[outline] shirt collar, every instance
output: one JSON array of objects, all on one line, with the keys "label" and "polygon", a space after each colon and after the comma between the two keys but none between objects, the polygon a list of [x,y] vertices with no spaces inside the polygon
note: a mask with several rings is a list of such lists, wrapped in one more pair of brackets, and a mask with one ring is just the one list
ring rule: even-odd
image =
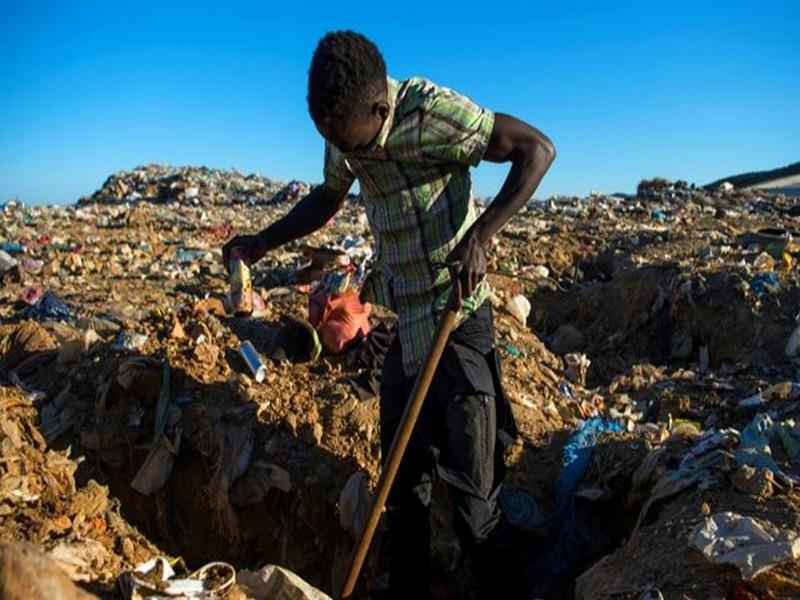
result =
[{"label": "shirt collar", "polygon": [[399,86],[397,81],[390,77],[387,77],[387,99],[389,106],[389,113],[375,142],[376,149],[382,149],[385,144],[393,125],[396,103],[397,91]]}]

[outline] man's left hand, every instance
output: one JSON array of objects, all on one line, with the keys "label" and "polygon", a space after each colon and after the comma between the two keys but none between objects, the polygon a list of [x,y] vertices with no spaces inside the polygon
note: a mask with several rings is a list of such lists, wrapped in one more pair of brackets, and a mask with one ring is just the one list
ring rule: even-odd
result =
[{"label": "man's left hand", "polygon": [[449,254],[446,260],[446,264],[450,272],[454,290],[451,297],[453,301],[451,308],[460,309],[463,300],[471,296],[486,273],[487,267],[486,254],[475,232],[468,232],[465,236]]}]

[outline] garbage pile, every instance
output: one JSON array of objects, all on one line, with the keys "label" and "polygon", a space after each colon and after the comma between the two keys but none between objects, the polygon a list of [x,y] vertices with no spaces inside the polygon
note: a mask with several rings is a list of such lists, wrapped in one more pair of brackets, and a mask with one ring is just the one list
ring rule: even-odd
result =
[{"label": "garbage pile", "polygon": [[176,203],[195,206],[250,205],[278,202],[294,201],[310,192],[310,185],[303,182],[293,181],[286,185],[255,174],[244,175],[232,170],[211,169],[204,167],[173,167],[151,164],[111,175],[98,190],[91,195],[80,199],[77,204],[82,205],[97,203],[116,204],[147,202],[166,204]]},{"label": "garbage pile", "polygon": [[[798,480],[793,458],[783,452],[781,432],[789,430],[795,435],[793,420],[774,423],[766,413],[761,413],[740,431],[734,428],[711,428],[704,430],[685,420],[654,439],[630,477],[625,506],[639,509],[634,527],[622,547],[600,560],[577,579],[576,596],[580,598],[598,598],[645,592],[659,588],[666,593],[678,589],[703,597],[762,595],[767,591],[775,597],[795,597],[799,591],[797,560],[800,556],[799,523],[797,516],[797,495],[794,488]],[[620,473],[596,471],[586,479],[606,480],[600,487],[594,482],[580,493],[594,502],[608,497],[607,480],[618,478]],[[629,567],[632,560],[641,567],[634,572]],[[779,443],[774,458],[770,444]],[[671,561],[671,568],[665,569],[664,561]],[[784,468],[775,461],[779,454]],[[717,579],[706,579],[712,572]]]},{"label": "garbage pile", "polygon": [[[232,315],[227,274],[221,263],[221,245],[236,233],[252,232],[283,215],[309,188],[295,181],[285,186],[231,172],[152,165],[110,177],[99,191],[74,206],[34,207],[8,202],[0,212],[0,378],[4,395],[3,449],[7,469],[35,455],[35,470],[14,470],[5,504],[16,507],[0,517],[0,540],[32,543],[48,556],[59,543],[101,545],[117,554],[71,575],[90,591],[107,595],[113,586],[132,597],[136,587],[226,585],[230,595],[269,580],[314,586],[303,598],[337,590],[380,472],[378,383],[382,361],[393,335],[394,315],[359,296],[376,257],[360,200],[351,197],[327,228],[270,254],[252,269],[252,316]],[[524,546],[541,597],[742,597],[799,595],[797,461],[800,450],[800,359],[797,200],[759,192],[703,189],[659,180],[643,183],[635,197],[596,195],[532,203],[502,230],[487,253],[504,382],[521,434],[505,458],[510,470],[501,500],[510,522],[539,541]],[[450,507],[443,489],[437,489],[432,522],[436,598],[471,597],[469,568],[450,529]],[[379,597],[386,587],[386,543],[380,530],[364,570],[360,597]],[[121,531],[141,531],[130,557],[122,552]],[[104,501],[83,514],[72,506],[91,493]]]},{"label": "garbage pile", "polygon": [[[49,449],[45,436],[53,431],[43,423],[37,406],[43,399],[34,392],[26,392],[20,387],[2,387],[0,414],[0,524],[3,542],[25,541],[36,545],[51,560],[56,562],[72,580],[92,583],[98,586],[112,585],[119,573],[150,558],[157,550],[153,544],[122,518],[119,503],[109,496],[108,488],[91,480],[80,486],[76,485],[75,473],[82,459],[72,458],[69,446],[64,450]],[[63,393],[61,398],[54,398],[52,403],[64,403]]]},{"label": "garbage pile", "polygon": [[711,192],[684,181],[671,181],[661,178],[641,181],[637,188],[636,197],[647,201],[676,204],[695,203],[708,203],[734,193],[734,187],[730,183],[724,182]]}]

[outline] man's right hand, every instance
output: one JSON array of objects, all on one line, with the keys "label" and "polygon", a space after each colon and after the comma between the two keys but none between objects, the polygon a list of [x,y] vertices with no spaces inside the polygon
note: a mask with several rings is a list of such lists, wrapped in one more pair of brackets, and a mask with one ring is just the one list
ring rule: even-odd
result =
[{"label": "man's right hand", "polygon": [[227,272],[229,269],[230,253],[233,248],[239,248],[241,253],[241,257],[249,266],[259,261],[266,254],[266,247],[262,238],[258,235],[241,235],[233,238],[226,243],[222,249],[222,258],[224,266]]}]

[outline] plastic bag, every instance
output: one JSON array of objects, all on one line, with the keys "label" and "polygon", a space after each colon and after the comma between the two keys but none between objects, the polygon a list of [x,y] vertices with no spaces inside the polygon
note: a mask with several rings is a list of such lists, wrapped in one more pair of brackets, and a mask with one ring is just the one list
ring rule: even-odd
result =
[{"label": "plastic bag", "polygon": [[701,551],[711,562],[731,564],[737,567],[745,579],[750,579],[781,563],[796,560],[800,555],[800,539],[794,531],[787,530],[779,531],[773,526],[767,525],[766,527],[751,517],[745,516],[730,512],[720,512],[710,516],[694,528],[689,540],[690,545]]},{"label": "plastic bag", "polygon": [[360,471],[351,475],[339,495],[339,521],[343,529],[352,535],[354,540],[358,540],[364,530],[371,506],[367,475]]},{"label": "plastic bag", "polygon": [[361,303],[357,293],[351,290],[340,295],[334,296],[324,293],[312,295],[309,301],[309,322],[317,330],[323,346],[329,351],[335,354],[343,352],[353,341],[367,336],[370,330],[369,318],[372,308],[370,303]]},{"label": "plastic bag", "polygon": [[257,571],[243,570],[238,573],[236,581],[249,598],[256,600],[266,600],[270,599],[283,600],[330,600],[329,596],[307,583],[294,573],[284,568],[274,565],[268,565]]},{"label": "plastic bag", "polygon": [[551,541],[548,548],[532,567],[532,572],[535,577],[562,577],[569,573],[580,560],[590,537],[589,529],[584,522],[579,519],[575,509],[575,492],[584,476],[595,448],[602,435],[609,432],[622,432],[624,427],[617,421],[606,421],[598,417],[584,420],[579,428],[570,435],[563,449],[563,468],[556,486],[556,506],[551,522]]}]

